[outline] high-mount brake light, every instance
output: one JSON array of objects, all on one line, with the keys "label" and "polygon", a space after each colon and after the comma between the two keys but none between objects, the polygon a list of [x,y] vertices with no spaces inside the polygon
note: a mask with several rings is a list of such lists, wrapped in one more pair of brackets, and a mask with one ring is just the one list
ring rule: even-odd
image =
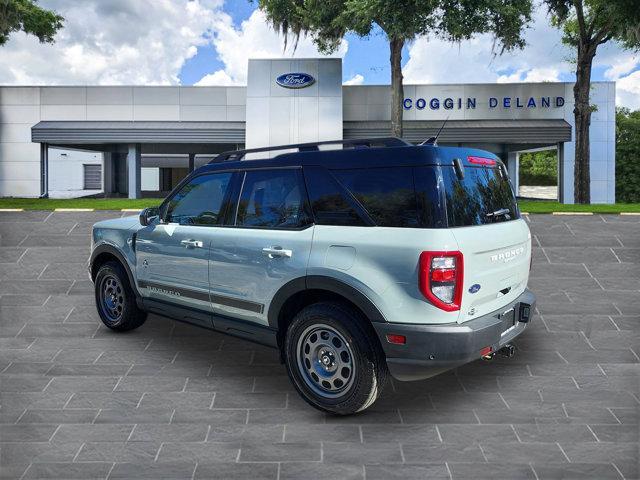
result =
[{"label": "high-mount brake light", "polygon": [[460,310],[462,295],[464,265],[462,253],[458,251],[426,251],[421,253],[419,263],[419,287],[422,294],[435,306],[445,311],[455,311]]},{"label": "high-mount brake light", "polygon": [[467,159],[469,163],[481,165],[492,166],[494,166],[498,163],[494,160],[489,158],[474,156],[468,156]]}]

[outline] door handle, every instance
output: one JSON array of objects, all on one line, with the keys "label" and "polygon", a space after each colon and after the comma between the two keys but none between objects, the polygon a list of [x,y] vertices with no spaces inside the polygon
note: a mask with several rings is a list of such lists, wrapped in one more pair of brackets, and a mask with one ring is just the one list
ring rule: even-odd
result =
[{"label": "door handle", "polygon": [[203,243],[204,242],[191,239],[189,240],[181,240],[183,241],[179,242],[187,248],[201,248],[203,247]]},{"label": "door handle", "polygon": [[270,258],[281,257],[285,257],[289,258],[292,257],[292,250],[284,249],[278,246],[274,246],[270,247],[266,247],[262,249],[263,254]]}]

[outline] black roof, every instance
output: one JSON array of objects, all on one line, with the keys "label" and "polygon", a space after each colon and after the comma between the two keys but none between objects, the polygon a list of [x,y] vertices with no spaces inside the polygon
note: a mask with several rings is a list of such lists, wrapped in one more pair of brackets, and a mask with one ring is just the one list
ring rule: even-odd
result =
[{"label": "black roof", "polygon": [[[394,137],[381,139],[344,140],[303,144],[287,145],[235,151],[223,153],[207,164],[199,168],[198,172],[229,170],[241,170],[281,167],[310,166],[316,165],[334,169],[373,168],[377,167],[431,165],[453,165],[453,156],[460,156],[466,164],[467,155],[476,155],[490,158],[499,161],[498,157],[489,152],[475,149],[458,147],[441,147],[430,144],[424,145],[414,145]],[[246,155],[272,152],[282,150],[286,152],[271,158],[248,159],[242,160]],[[316,146],[329,144],[344,145],[350,147],[330,150],[321,150]],[[382,141],[384,146],[374,146]]]}]

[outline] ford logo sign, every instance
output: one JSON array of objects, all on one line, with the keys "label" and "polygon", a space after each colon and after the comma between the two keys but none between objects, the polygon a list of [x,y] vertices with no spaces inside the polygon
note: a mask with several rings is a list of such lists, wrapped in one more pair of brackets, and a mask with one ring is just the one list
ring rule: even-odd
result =
[{"label": "ford logo sign", "polygon": [[285,88],[290,88],[295,89],[304,88],[309,86],[315,83],[315,79],[311,75],[304,73],[288,73],[281,75],[276,78],[276,83],[281,86]]},{"label": "ford logo sign", "polygon": [[478,292],[481,288],[482,287],[478,284],[474,284],[468,289],[469,293],[474,294]]}]

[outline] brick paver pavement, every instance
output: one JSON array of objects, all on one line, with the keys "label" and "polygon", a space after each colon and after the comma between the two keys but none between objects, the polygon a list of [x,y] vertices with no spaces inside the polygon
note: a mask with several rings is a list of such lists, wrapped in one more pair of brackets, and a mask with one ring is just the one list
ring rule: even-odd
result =
[{"label": "brick paver pavement", "polygon": [[474,363],[427,381],[408,383],[393,382],[370,411],[344,419],[324,415],[308,407],[293,390],[274,350],[151,315],[144,327],[126,334],[114,334],[99,323],[86,270],[90,226],[97,220],[122,215],[118,212],[72,213],[26,212],[0,214],[0,478],[196,478],[307,479],[520,478],[638,478],[640,286],[640,217],[603,216],[581,217],[530,216],[534,241],[534,263],[530,284],[540,300],[534,324],[518,341],[516,358]]}]

